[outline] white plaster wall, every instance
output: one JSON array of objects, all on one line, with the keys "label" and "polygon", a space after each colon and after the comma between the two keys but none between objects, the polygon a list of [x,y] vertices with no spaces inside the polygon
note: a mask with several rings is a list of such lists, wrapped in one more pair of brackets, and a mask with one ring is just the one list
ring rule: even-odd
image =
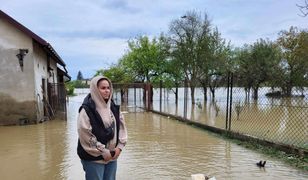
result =
[{"label": "white plaster wall", "polygon": [[[34,86],[34,82],[33,57],[33,52],[32,39],[6,21],[0,17],[0,83],[0,93],[9,95],[15,99],[20,102],[22,101],[35,100]],[[23,71],[22,71],[16,56],[19,52],[19,49],[27,49],[29,50],[28,54],[24,58],[24,62]]]},{"label": "white plaster wall", "polygon": [[[37,43],[33,43],[34,57],[33,55],[34,67],[34,75],[35,87],[35,91],[36,101],[38,105],[38,111],[37,116],[40,121],[44,116],[43,97],[44,95],[48,100],[47,87],[48,78],[47,65],[47,56],[45,52],[41,49]],[[45,79],[45,83],[44,85],[45,89],[45,93],[43,96],[42,88],[43,84],[42,83],[42,79]]]},{"label": "white plaster wall", "polygon": [[50,76],[49,82],[52,83],[58,83],[57,76],[57,66],[56,62],[52,57],[50,60],[50,66],[53,70],[53,72],[52,76]]},{"label": "white plaster wall", "polygon": [[[38,112],[37,116],[39,120],[43,118],[44,114],[43,100],[43,96],[47,99],[48,99],[48,94],[47,83],[57,83],[57,72],[56,63],[54,59],[50,58],[50,66],[53,70],[53,76],[48,72],[47,55],[45,51],[36,43],[34,41],[33,45],[33,49],[34,55],[33,54],[34,64],[34,71],[35,87],[36,101],[38,105]],[[45,85],[44,83],[45,90],[45,94],[43,95],[42,89],[42,79],[45,79]]]}]

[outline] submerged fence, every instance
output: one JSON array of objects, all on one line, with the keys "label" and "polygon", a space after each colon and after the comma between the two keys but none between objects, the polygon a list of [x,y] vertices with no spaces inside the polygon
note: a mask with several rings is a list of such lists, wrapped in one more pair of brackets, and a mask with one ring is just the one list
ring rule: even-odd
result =
[{"label": "submerged fence", "polygon": [[259,92],[262,96],[255,100],[247,98],[246,97],[241,88],[235,88],[232,93],[234,97],[232,104],[232,113],[234,114],[230,120],[231,121],[231,125],[230,129],[233,131],[259,138],[268,141],[290,145],[308,149],[308,98],[307,100],[308,94],[305,90],[306,96],[298,95],[303,92],[293,91],[294,97],[286,97],[282,98],[272,97],[266,97],[266,94],[272,91],[270,88],[262,88]]},{"label": "submerged fence", "polygon": [[[195,93],[195,104],[191,104],[190,87],[182,87],[177,89],[178,93],[178,100],[173,92],[176,92],[175,88],[171,89],[163,88],[163,86],[153,89],[153,96],[145,97],[146,92],[151,94],[150,90],[144,86],[126,89],[126,97],[125,102],[127,106],[136,107],[142,107],[167,114],[183,117],[183,118],[217,128],[241,134],[276,144],[281,144],[308,150],[308,88],[298,90],[294,88],[291,97],[285,97],[275,96],[275,89],[264,87],[260,88],[258,92],[258,98],[254,99],[251,93],[240,87],[219,87],[215,89],[215,98],[208,91],[207,100],[204,100],[204,92],[202,88],[196,88]],[[114,99],[121,103],[121,94],[119,89],[115,89]],[[145,102],[148,98],[151,102],[150,106]]]},{"label": "submerged fence", "polygon": [[60,114],[64,114],[60,117],[66,119],[66,115],[67,111],[66,106],[66,99],[67,95],[64,83],[48,83],[48,101],[45,103],[49,102],[48,103],[53,112]]}]

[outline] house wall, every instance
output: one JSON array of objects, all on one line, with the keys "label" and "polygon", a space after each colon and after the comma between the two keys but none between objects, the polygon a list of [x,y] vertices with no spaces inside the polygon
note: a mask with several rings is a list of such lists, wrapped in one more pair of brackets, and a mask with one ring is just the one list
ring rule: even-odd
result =
[{"label": "house wall", "polygon": [[[35,88],[34,73],[33,66],[34,68],[33,56],[34,58],[33,50],[32,39],[26,35],[21,31],[13,26],[4,19],[0,18],[0,124],[15,124],[20,123],[21,119],[26,118],[30,121],[36,121],[36,101]],[[19,53],[19,49],[28,49],[29,51],[24,58],[23,69],[20,67],[18,59],[16,55]]]},{"label": "house wall", "polygon": [[[38,121],[39,121],[43,120],[44,116],[44,108],[43,99],[45,96],[46,100],[48,95],[47,90],[47,84],[49,76],[48,77],[47,67],[48,69],[47,62],[47,56],[45,52],[43,50],[37,43],[33,42],[33,49],[34,73],[35,89],[34,91],[36,96],[37,108],[37,117]],[[43,88],[45,89],[45,93],[43,95]]]},{"label": "house wall", "polygon": [[[33,44],[33,48],[34,54],[33,52],[34,66],[34,70],[35,88],[36,100],[38,107],[37,117],[39,121],[44,119],[44,107],[43,100],[44,96],[47,100],[49,100],[48,93],[48,84],[46,83],[57,83],[57,67],[56,62],[53,58],[49,57],[50,60],[49,65],[53,70],[54,71],[48,71],[48,57],[45,51],[38,44],[34,42]],[[43,86],[45,90],[45,91],[44,95],[43,93]],[[44,79],[45,84],[41,84],[43,83],[42,79]],[[56,94],[58,92],[56,92],[52,94]]]},{"label": "house wall", "polygon": [[50,74],[49,83],[58,83],[57,74],[57,66],[56,61],[52,58],[51,57],[50,66],[53,70],[51,76]]}]

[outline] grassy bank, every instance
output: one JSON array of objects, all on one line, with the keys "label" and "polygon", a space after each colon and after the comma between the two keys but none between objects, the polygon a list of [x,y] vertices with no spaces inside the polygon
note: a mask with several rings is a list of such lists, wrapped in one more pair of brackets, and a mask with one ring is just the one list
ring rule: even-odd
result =
[{"label": "grassy bank", "polygon": [[[257,151],[258,153],[262,153],[281,160],[290,165],[294,167],[296,167],[303,170],[308,171],[308,156],[306,155],[299,156],[298,154],[288,153],[285,152],[272,147],[262,145],[253,141],[242,141],[231,137],[226,134],[223,134],[222,137],[232,142],[245,147],[246,148]],[[220,136],[220,135],[213,133],[216,136]]]}]

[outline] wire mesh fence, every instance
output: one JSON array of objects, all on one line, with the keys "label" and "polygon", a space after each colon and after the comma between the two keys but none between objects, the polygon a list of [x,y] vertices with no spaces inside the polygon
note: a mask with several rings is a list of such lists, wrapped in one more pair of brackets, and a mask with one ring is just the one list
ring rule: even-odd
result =
[{"label": "wire mesh fence", "polygon": [[[252,92],[248,93],[243,87],[233,87],[231,90],[226,87],[217,87],[215,90],[215,97],[209,92],[206,93],[208,99],[204,100],[205,94],[203,88],[195,88],[195,104],[192,103],[190,88],[181,87],[176,90],[175,88],[169,88],[157,87],[150,90],[144,86],[136,88],[126,88],[124,101],[128,107],[140,107],[176,116],[217,128],[234,132],[262,140],[280,144],[288,145],[301,148],[308,149],[308,88],[304,88],[299,90],[294,88],[291,97],[285,97],[277,95],[275,89],[264,87],[259,88],[258,93],[258,98],[256,99],[252,96]],[[114,99],[121,104],[121,89],[115,89]],[[150,107],[148,107],[148,101],[152,101]],[[178,96],[174,93],[177,92]]]},{"label": "wire mesh fence", "polygon": [[248,97],[242,88],[235,88],[232,93],[234,98],[232,105],[231,130],[235,132],[252,136],[263,140],[295,146],[308,149],[308,90],[306,89],[303,91],[294,90],[291,97],[272,97],[268,96],[274,91],[270,88],[261,88],[258,92],[258,99]]}]

